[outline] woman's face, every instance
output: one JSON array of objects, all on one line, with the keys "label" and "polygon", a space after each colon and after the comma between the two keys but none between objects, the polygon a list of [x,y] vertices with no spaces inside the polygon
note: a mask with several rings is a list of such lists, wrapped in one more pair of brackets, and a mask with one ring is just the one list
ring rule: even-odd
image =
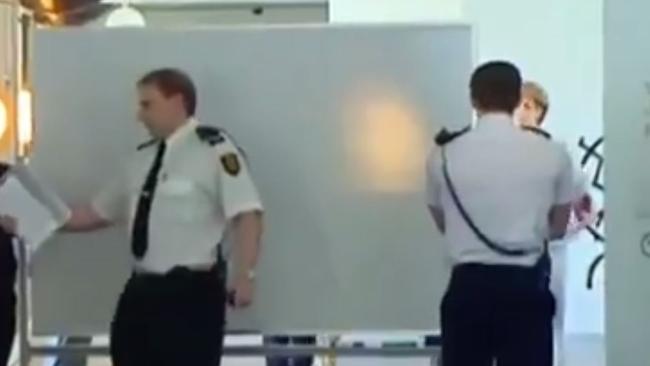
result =
[{"label": "woman's face", "polygon": [[540,107],[533,99],[524,97],[515,112],[515,119],[520,126],[538,127],[540,123],[540,119],[542,115],[543,111]]}]

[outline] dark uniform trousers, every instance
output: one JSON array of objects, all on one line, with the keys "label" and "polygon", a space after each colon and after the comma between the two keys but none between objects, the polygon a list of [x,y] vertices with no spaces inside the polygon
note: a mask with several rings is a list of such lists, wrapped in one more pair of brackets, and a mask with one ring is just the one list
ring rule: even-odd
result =
[{"label": "dark uniform trousers", "polygon": [[15,283],[16,279],[17,263],[13,249],[13,242],[12,237],[0,229],[0,365],[7,365],[11,353],[16,327],[16,304]]},{"label": "dark uniform trousers", "polygon": [[473,264],[464,264],[454,268],[449,286],[441,305],[442,348],[443,366],[491,366],[495,365],[500,366],[553,366],[553,340],[552,321],[555,310],[555,301],[549,289],[547,277],[541,274],[539,268],[534,268]]},{"label": "dark uniform trousers", "polygon": [[111,355],[114,366],[219,366],[223,347],[226,302],[225,275],[216,265],[213,270],[208,272],[194,272],[184,268],[177,268],[165,275],[134,274],[128,282],[120,298],[111,329]]}]

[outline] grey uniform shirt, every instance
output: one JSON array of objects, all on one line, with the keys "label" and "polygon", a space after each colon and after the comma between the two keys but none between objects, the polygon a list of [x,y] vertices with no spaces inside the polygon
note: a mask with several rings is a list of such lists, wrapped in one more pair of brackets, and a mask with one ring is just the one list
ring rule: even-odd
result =
[{"label": "grey uniform shirt", "polygon": [[[479,119],[477,127],[445,146],[449,173],[462,202],[472,219],[484,234],[504,247],[512,249],[540,249],[549,232],[548,214],[553,205],[572,203],[575,197],[572,163],[566,149],[560,144],[538,137],[515,126],[510,116],[503,114],[488,114]],[[520,265],[531,266],[537,261],[539,254],[516,257],[503,256],[486,247],[475,235],[461,216],[452,199],[442,173],[442,159],[439,149],[433,149],[427,163],[427,191],[428,205],[443,209],[446,225],[445,242],[454,263],[474,263]]]},{"label": "grey uniform shirt", "polygon": [[[211,143],[200,138],[197,132],[198,121],[190,120],[166,140],[167,145],[149,217],[149,235],[148,248],[144,258],[135,264],[137,268],[151,272],[164,273],[176,266],[195,266],[215,263],[217,246],[223,238],[228,222],[239,214],[263,209],[257,190],[251,178],[246,160],[230,138],[224,133],[215,136]],[[113,222],[126,221],[130,230],[143,184],[156,154],[157,144],[153,143],[138,150],[123,175],[110,182],[97,196],[93,202],[93,207],[100,216]]]}]

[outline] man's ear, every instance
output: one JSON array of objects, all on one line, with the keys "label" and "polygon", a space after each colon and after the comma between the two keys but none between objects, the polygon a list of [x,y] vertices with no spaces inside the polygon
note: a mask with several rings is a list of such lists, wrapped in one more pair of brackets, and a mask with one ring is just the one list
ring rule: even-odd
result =
[{"label": "man's ear", "polygon": [[184,97],[180,94],[174,94],[169,97],[169,99],[173,101],[174,103],[180,107],[185,108],[185,101]]},{"label": "man's ear", "polygon": [[543,113],[540,113],[537,117],[536,124],[538,128],[541,128],[544,124],[545,120],[544,116],[545,117]]},{"label": "man's ear", "polygon": [[477,100],[473,98],[472,97],[471,102],[473,109],[477,110],[477,111],[481,109],[481,107],[477,101],[475,101]]}]

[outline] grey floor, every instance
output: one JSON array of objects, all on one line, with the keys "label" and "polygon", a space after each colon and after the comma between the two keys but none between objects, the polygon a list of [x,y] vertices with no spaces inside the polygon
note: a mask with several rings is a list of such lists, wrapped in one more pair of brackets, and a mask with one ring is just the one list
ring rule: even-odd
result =
[{"label": "grey floor", "polygon": [[[566,359],[564,365],[557,366],[605,366],[604,337],[600,336],[573,336],[567,337],[566,350]],[[372,358],[364,359],[350,359],[342,358],[337,360],[336,366],[430,366],[430,361],[426,359],[376,359]],[[224,366],[262,366],[265,364],[260,360],[252,359],[248,360],[244,359],[235,360],[233,359],[225,361]],[[316,364],[322,366],[321,361]]]},{"label": "grey floor", "polygon": [[[605,366],[604,337],[600,336],[569,336],[566,341],[566,359],[564,365],[557,366]],[[377,359],[373,358],[363,359],[342,358],[337,360],[337,366],[430,366],[430,361],[426,359]],[[251,359],[241,359],[237,360],[233,359],[225,361],[224,366],[263,366],[264,364],[261,360]],[[318,366],[323,365],[319,361]]]},{"label": "grey floor", "polygon": [[605,340],[603,335],[599,335],[597,336],[568,337],[567,344],[566,357],[567,357],[565,366],[606,366]]},{"label": "grey floor", "polygon": [[[604,336],[599,336],[581,335],[579,336],[568,336],[566,342],[566,356],[565,363],[557,366],[605,366]],[[430,361],[426,359],[387,359],[369,358],[365,359],[353,358],[340,358],[336,360],[336,366],[430,366]],[[264,366],[264,361],[259,358],[231,358],[224,360],[223,366]],[[89,366],[110,366],[110,361],[106,358],[97,358],[90,361]],[[33,366],[41,366],[45,364],[41,360],[35,360]],[[322,360],[318,359],[314,366],[323,366]]]}]

